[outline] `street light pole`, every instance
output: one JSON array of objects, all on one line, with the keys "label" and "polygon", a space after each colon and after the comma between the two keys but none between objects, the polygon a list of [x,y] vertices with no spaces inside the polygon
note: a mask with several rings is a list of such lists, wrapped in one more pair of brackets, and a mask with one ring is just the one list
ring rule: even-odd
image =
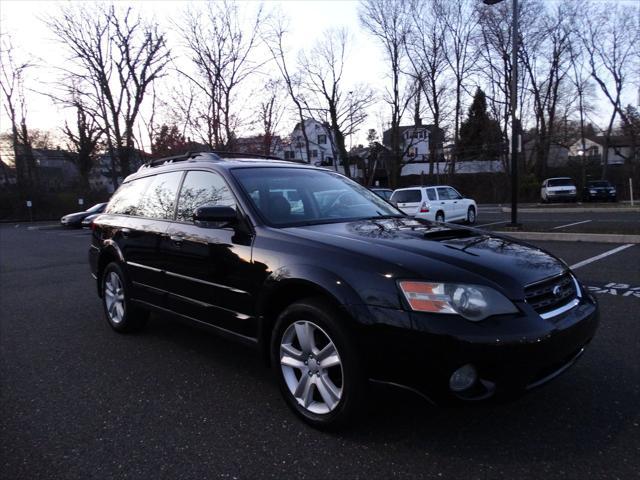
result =
[{"label": "street light pole", "polygon": [[[518,0],[512,0],[512,67],[511,90],[510,100],[511,106],[511,188],[511,222],[508,226],[515,227],[519,227],[517,219],[518,187],[518,143],[517,106],[518,67],[517,58],[519,37],[518,30]],[[482,0],[487,5],[494,5],[504,0]]]}]

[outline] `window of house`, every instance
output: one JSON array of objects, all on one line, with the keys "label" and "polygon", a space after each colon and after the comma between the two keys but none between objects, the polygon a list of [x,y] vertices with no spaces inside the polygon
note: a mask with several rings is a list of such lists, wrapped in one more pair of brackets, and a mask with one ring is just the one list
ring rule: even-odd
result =
[{"label": "window of house", "polygon": [[236,203],[233,195],[223,178],[219,175],[212,172],[198,171],[188,171],[181,189],[178,201],[177,220],[187,222],[192,222],[193,213],[198,207],[205,206],[228,206],[235,207]]},{"label": "window of house", "polygon": [[295,158],[295,152],[293,151],[284,151],[284,156],[285,160],[291,160]]},{"label": "window of house", "polygon": [[312,158],[317,158],[318,156],[318,150],[312,150],[310,151],[311,157]]},{"label": "window of house", "polygon": [[318,135],[317,139],[317,143],[320,144],[326,144],[327,140],[327,136],[325,135]]}]

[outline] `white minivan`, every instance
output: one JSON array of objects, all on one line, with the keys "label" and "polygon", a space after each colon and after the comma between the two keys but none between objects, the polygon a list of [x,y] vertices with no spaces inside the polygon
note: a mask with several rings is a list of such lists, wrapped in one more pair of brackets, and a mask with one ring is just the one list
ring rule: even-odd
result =
[{"label": "white minivan", "polygon": [[477,206],[475,201],[464,197],[451,186],[432,186],[430,187],[415,187],[396,189],[392,195],[390,201],[406,214],[420,218],[440,222],[465,221],[470,224],[474,224],[477,219]]}]

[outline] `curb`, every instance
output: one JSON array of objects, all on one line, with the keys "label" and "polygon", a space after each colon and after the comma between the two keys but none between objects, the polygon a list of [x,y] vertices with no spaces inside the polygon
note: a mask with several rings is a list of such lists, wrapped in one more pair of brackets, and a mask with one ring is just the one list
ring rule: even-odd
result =
[{"label": "curb", "polygon": [[[543,208],[518,208],[518,212],[529,213],[555,213],[553,212],[562,213],[603,213],[607,212],[616,213],[628,212],[632,213],[636,213],[640,212],[640,207],[570,207],[548,208],[541,207]],[[509,207],[502,207],[502,213],[511,213],[511,208]]]},{"label": "curb", "polygon": [[640,235],[610,234],[573,233],[555,233],[540,232],[496,231],[495,233],[525,240],[558,241],[584,242],[607,243],[630,244],[640,244]]}]

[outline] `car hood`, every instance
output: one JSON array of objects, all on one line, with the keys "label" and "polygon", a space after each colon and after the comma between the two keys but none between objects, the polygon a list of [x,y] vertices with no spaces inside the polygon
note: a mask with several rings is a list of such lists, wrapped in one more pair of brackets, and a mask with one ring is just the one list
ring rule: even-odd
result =
[{"label": "car hood", "polygon": [[[476,278],[481,277],[509,294],[511,298],[522,297],[524,286],[561,273],[568,269],[565,263],[541,249],[510,238],[471,228],[448,224],[439,224],[414,218],[392,218],[394,219],[369,220],[298,227],[287,229],[294,235],[373,257],[377,259],[394,263],[406,271],[412,271],[424,278],[438,281],[442,277],[442,271],[451,266],[453,271],[465,270]],[[432,278],[436,270],[440,278]]]}]

